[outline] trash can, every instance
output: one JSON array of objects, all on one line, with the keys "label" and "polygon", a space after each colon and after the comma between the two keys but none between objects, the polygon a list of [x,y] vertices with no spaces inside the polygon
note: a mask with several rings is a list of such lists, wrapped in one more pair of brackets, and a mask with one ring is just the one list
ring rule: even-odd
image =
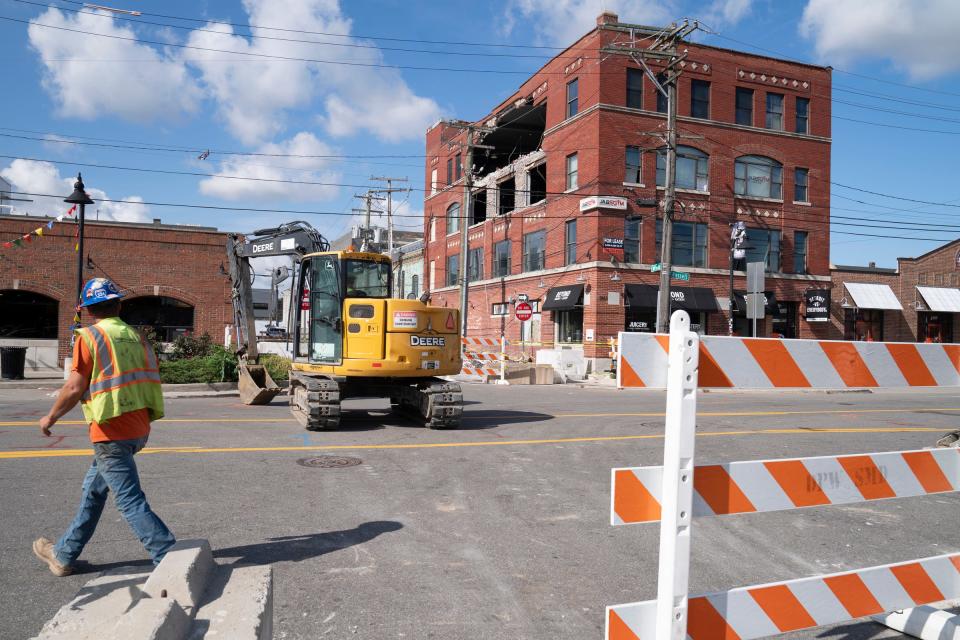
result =
[{"label": "trash can", "polygon": [[5,379],[21,380],[24,379],[25,362],[27,349],[26,347],[0,347],[0,378]]}]

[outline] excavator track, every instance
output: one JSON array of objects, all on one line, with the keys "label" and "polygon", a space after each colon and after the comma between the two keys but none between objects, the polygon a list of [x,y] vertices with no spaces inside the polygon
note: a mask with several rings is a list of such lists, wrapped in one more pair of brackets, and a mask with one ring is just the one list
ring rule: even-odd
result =
[{"label": "excavator track", "polygon": [[457,429],[460,425],[463,409],[462,393],[459,384],[435,378],[398,389],[391,399],[395,408],[409,414],[415,414],[424,422],[424,426],[431,429]]},{"label": "excavator track", "polygon": [[300,375],[291,372],[290,383],[290,407],[293,415],[308,431],[333,430],[339,427],[341,414],[340,401],[341,397],[339,385],[336,381],[320,377]]}]

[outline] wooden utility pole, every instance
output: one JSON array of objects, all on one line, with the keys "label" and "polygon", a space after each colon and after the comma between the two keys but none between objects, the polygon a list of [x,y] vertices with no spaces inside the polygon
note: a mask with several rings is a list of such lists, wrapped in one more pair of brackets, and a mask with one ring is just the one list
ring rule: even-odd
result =
[{"label": "wooden utility pole", "polygon": [[381,177],[371,176],[370,180],[386,182],[388,187],[381,189],[376,189],[371,192],[378,194],[386,194],[386,210],[388,222],[388,245],[387,247],[388,253],[393,251],[394,246],[392,212],[392,193],[406,191],[409,189],[403,188],[395,188],[392,186],[393,182],[408,182],[408,177]]},{"label": "wooden utility pole", "polygon": [[[642,67],[656,89],[667,98],[667,117],[665,141],[666,150],[665,191],[663,205],[663,217],[661,238],[660,279],[657,306],[656,331],[660,333],[669,333],[671,297],[670,293],[672,264],[672,230],[676,199],[677,109],[677,81],[682,71],[680,64],[686,57],[686,51],[678,52],[678,44],[700,26],[685,20],[680,26],[675,24],[664,30],[650,35],[648,28],[641,31],[629,30],[630,42],[627,46],[617,45],[602,48],[602,52],[629,56]],[[646,60],[656,60],[665,66],[660,80],[646,64]],[[646,48],[637,47],[638,35],[645,41],[651,41]]]}]

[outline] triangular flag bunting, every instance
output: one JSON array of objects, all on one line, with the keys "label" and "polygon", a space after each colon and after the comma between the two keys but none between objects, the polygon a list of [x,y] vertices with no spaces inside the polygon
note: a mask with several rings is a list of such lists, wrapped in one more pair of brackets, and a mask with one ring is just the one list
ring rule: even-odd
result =
[{"label": "triangular flag bunting", "polygon": [[[64,215],[61,215],[56,218],[57,223],[58,222],[62,222],[64,218]],[[52,225],[52,222],[51,223]]]},{"label": "triangular flag bunting", "polygon": [[76,209],[76,205],[74,205],[68,210],[66,215],[70,216],[74,213]]},{"label": "triangular flag bunting", "polygon": [[79,250],[79,243],[75,244],[75,252],[78,252]]},{"label": "triangular flag bunting", "polygon": [[31,234],[27,233],[29,234],[24,234],[23,239],[24,240],[28,243],[31,242]]},{"label": "triangular flag bunting", "polygon": [[54,220],[50,220],[46,225],[48,229],[52,229],[52,228],[54,224]]},{"label": "triangular flag bunting", "polygon": [[41,228],[37,228],[34,233],[38,236],[41,236],[42,238],[43,232],[43,227],[39,227]]},{"label": "triangular flag bunting", "polygon": [[9,249],[13,246],[11,242],[4,242],[3,247],[7,249]]},{"label": "triangular flag bunting", "polygon": [[22,241],[21,239],[17,239],[13,241],[13,244],[17,247],[21,247],[22,245]]}]

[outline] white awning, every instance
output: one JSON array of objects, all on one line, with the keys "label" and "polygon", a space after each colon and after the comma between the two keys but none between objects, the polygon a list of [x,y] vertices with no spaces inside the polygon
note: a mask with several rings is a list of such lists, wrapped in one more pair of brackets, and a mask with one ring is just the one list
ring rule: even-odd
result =
[{"label": "white awning", "polygon": [[851,283],[843,282],[845,288],[853,299],[854,306],[863,309],[894,310],[902,310],[903,307],[890,287],[885,284]]},{"label": "white awning", "polygon": [[929,309],[936,312],[960,312],[960,289],[952,288],[931,287],[917,286],[917,289]]}]

